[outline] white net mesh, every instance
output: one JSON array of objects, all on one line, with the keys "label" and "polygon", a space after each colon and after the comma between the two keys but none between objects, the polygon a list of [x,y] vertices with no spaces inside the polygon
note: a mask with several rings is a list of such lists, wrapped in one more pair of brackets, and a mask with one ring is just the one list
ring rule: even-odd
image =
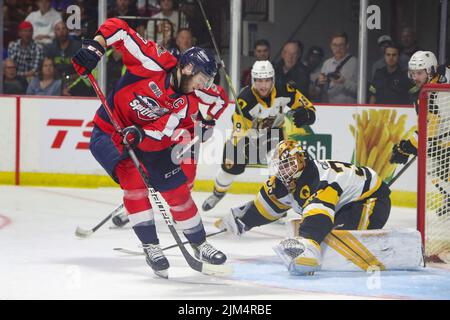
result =
[{"label": "white net mesh", "polygon": [[450,90],[444,91],[431,91],[427,91],[427,130],[426,169],[426,196],[425,223],[425,253],[427,257],[438,256],[443,260],[447,260],[450,253],[450,188],[449,184],[450,154]]}]

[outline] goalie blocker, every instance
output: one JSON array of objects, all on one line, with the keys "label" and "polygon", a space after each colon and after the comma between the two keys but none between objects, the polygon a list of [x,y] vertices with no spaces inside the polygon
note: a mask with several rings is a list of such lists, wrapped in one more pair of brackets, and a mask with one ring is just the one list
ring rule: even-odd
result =
[{"label": "goalie blocker", "polygon": [[[329,160],[317,161],[309,158],[297,142],[290,140],[279,142],[269,167],[274,174],[269,178],[257,195],[255,200],[237,208],[232,208],[230,213],[217,223],[220,228],[225,229],[237,235],[241,235],[252,228],[270,223],[279,219],[291,208],[303,216],[302,224],[295,224],[295,230],[291,234],[292,238],[284,240],[273,249],[285,263],[292,274],[309,274],[323,267],[325,248],[330,247],[345,259],[338,270],[348,270],[347,265],[354,265],[360,270],[367,270],[370,265],[378,266],[380,270],[393,267],[417,268],[421,263],[417,256],[405,265],[401,263],[397,265],[390,263],[385,264],[381,258],[376,256],[385,250],[387,255],[397,252],[401,240],[392,242],[391,238],[400,239],[396,236],[388,237],[373,236],[373,243],[378,243],[378,249],[373,252],[360,242],[369,231],[358,231],[363,233],[358,240],[352,232],[343,230],[370,230],[383,228],[389,216],[391,205],[389,188],[370,167],[358,167],[349,163]],[[410,242],[405,250],[415,250],[421,258],[420,236],[412,232]],[[331,237],[335,232],[341,232],[339,238]],[[394,254],[399,257],[405,256]]]}]

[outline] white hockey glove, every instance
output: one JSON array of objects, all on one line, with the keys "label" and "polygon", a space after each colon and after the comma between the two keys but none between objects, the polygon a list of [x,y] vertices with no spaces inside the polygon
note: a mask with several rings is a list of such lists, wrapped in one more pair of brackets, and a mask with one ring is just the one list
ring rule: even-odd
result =
[{"label": "white hockey glove", "polygon": [[249,230],[245,224],[244,224],[240,218],[244,215],[247,210],[249,205],[252,203],[250,202],[243,206],[232,208],[227,215],[222,218],[218,219],[214,224],[214,225],[221,230],[226,230],[233,235],[238,237],[242,236],[245,232]]}]

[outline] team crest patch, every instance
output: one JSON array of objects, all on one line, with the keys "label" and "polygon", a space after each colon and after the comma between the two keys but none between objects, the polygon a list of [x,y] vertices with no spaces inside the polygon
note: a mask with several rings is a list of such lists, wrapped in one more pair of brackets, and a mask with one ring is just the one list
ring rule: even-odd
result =
[{"label": "team crest patch", "polygon": [[300,191],[300,197],[301,199],[305,199],[309,198],[311,194],[310,189],[308,185],[304,185]]},{"label": "team crest patch", "polygon": [[153,121],[159,118],[165,114],[169,111],[167,108],[162,108],[155,99],[151,98],[147,96],[143,96],[135,94],[135,99],[129,104],[133,111],[135,111],[138,118],[144,121]]},{"label": "team crest patch", "polygon": [[158,44],[155,45],[156,49],[158,58],[159,57],[168,50],[166,50],[166,49]]}]

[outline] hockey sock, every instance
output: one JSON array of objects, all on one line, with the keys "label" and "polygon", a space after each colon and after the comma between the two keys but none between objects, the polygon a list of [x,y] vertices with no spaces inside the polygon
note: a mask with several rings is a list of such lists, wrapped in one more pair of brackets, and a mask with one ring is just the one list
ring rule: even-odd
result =
[{"label": "hockey sock", "polygon": [[200,221],[198,225],[194,227],[189,229],[183,230],[183,233],[188,241],[193,244],[197,245],[203,243],[206,239],[206,233],[202,222]]},{"label": "hockey sock", "polygon": [[128,217],[133,229],[140,241],[144,244],[159,244],[155,226],[154,215],[148,196],[148,189],[136,189],[134,190],[124,190],[124,199],[123,197],[124,204],[128,213]]},{"label": "hockey sock", "polygon": [[162,192],[161,194],[169,205],[172,216],[176,223],[178,229],[182,230],[188,240],[192,243],[200,243],[204,241],[206,234],[199,214],[195,203],[192,198],[188,187],[184,184],[173,190]]},{"label": "hockey sock", "polygon": [[230,174],[220,169],[220,170],[217,176],[216,175],[214,190],[215,193],[223,193],[227,192],[233,182],[235,178],[235,175]]},{"label": "hockey sock", "polygon": [[144,244],[159,244],[159,240],[157,236],[154,220],[150,221],[148,221],[135,225],[132,227],[135,233],[143,245]]}]

